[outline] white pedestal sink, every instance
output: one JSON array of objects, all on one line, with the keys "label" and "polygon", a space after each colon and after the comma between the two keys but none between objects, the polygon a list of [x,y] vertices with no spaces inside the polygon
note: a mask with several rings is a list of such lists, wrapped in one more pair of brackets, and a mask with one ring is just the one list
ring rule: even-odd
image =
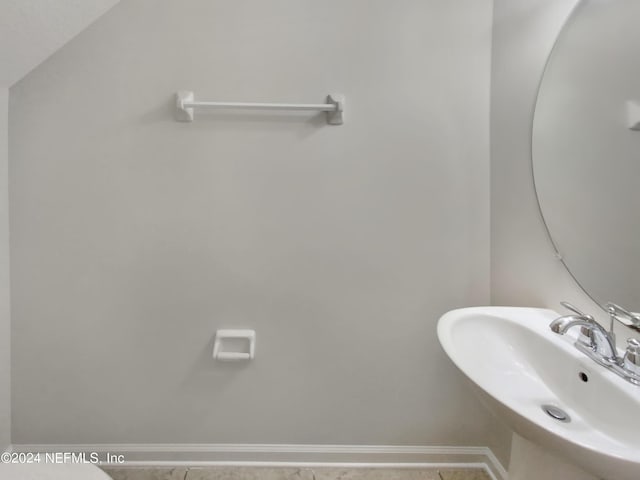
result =
[{"label": "white pedestal sink", "polygon": [[[550,310],[508,307],[475,307],[451,311],[442,316],[438,324],[438,336],[445,351],[460,370],[467,376],[483,403],[499,417],[508,423],[516,434],[509,472],[511,480],[595,480],[640,480],[640,387],[627,382],[585,356],[573,346],[574,338],[569,335],[561,336],[550,331],[549,323],[560,315]],[[557,408],[569,417],[564,421],[554,418],[543,409],[544,405]]]}]

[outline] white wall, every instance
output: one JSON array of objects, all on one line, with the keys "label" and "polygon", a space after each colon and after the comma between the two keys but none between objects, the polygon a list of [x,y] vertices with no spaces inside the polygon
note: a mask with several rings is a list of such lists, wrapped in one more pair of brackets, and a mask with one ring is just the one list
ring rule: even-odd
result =
[{"label": "white wall", "polygon": [[[13,434],[15,443],[190,442],[492,445],[505,460],[508,436],[479,405],[440,348],[434,330],[439,315],[452,308],[489,302],[489,175],[488,138],[491,1],[276,0],[208,1],[131,0],[122,2],[11,89],[11,185],[13,340]],[[306,115],[201,114],[193,125],[172,121],[173,92],[192,88],[199,99],[318,102],[330,91],[347,95],[347,124],[334,128]],[[257,329],[257,359],[247,366],[217,364],[210,359],[213,334],[220,327],[249,327]]]},{"label": "white wall", "polygon": [[119,0],[66,0],[62,1],[40,0],[3,0],[0,5],[0,87],[8,87],[17,81],[115,4]]},{"label": "white wall", "polygon": [[10,337],[9,258],[8,181],[8,90],[0,87],[0,451],[4,450],[11,443],[10,436],[11,427],[10,418]]}]

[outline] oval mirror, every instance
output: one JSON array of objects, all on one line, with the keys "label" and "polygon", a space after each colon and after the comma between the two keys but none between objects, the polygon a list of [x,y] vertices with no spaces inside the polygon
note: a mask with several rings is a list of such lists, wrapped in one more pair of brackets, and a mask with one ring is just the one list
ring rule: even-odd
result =
[{"label": "oval mirror", "polygon": [[547,64],[540,87],[533,121],[532,156],[535,186],[544,220],[555,247],[569,271],[585,291],[602,306],[610,300],[634,312],[640,311],[640,27],[640,1],[623,1],[582,0],[578,3],[559,36]]}]

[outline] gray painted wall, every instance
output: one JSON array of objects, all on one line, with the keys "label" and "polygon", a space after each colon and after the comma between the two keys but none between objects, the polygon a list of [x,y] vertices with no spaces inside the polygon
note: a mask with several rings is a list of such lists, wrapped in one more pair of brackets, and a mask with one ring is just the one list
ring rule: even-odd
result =
[{"label": "gray painted wall", "polygon": [[[489,98],[491,1],[350,0],[207,1],[127,0],[118,5],[11,89],[10,123],[13,339],[13,442],[18,443],[295,443],[491,445],[504,461],[509,435],[481,408],[440,348],[434,331],[438,317],[450,308],[489,303]],[[179,89],[195,89],[197,98],[215,100],[319,102],[331,91],[347,95],[347,124],[334,128],[306,115],[203,114],[191,125],[172,121],[172,94]],[[257,329],[257,359],[246,366],[217,364],[210,358],[214,331],[224,327],[248,327]]]},{"label": "gray painted wall", "polygon": [[68,41],[80,31],[114,5],[119,0],[68,0],[60,1],[40,0],[3,0],[0,4],[0,88],[8,88]]},{"label": "gray painted wall", "polygon": [[11,444],[10,435],[11,427],[10,418],[10,303],[9,290],[9,248],[8,163],[8,90],[0,87],[0,452]]}]

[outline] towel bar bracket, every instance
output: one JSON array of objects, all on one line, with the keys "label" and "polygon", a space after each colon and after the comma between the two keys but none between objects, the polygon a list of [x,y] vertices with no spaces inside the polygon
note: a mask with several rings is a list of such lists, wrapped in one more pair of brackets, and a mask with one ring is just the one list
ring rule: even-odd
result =
[{"label": "towel bar bracket", "polygon": [[176,95],[176,120],[184,122],[192,122],[194,119],[194,107],[186,107],[185,104],[194,102],[194,92],[190,91],[178,91]]}]

